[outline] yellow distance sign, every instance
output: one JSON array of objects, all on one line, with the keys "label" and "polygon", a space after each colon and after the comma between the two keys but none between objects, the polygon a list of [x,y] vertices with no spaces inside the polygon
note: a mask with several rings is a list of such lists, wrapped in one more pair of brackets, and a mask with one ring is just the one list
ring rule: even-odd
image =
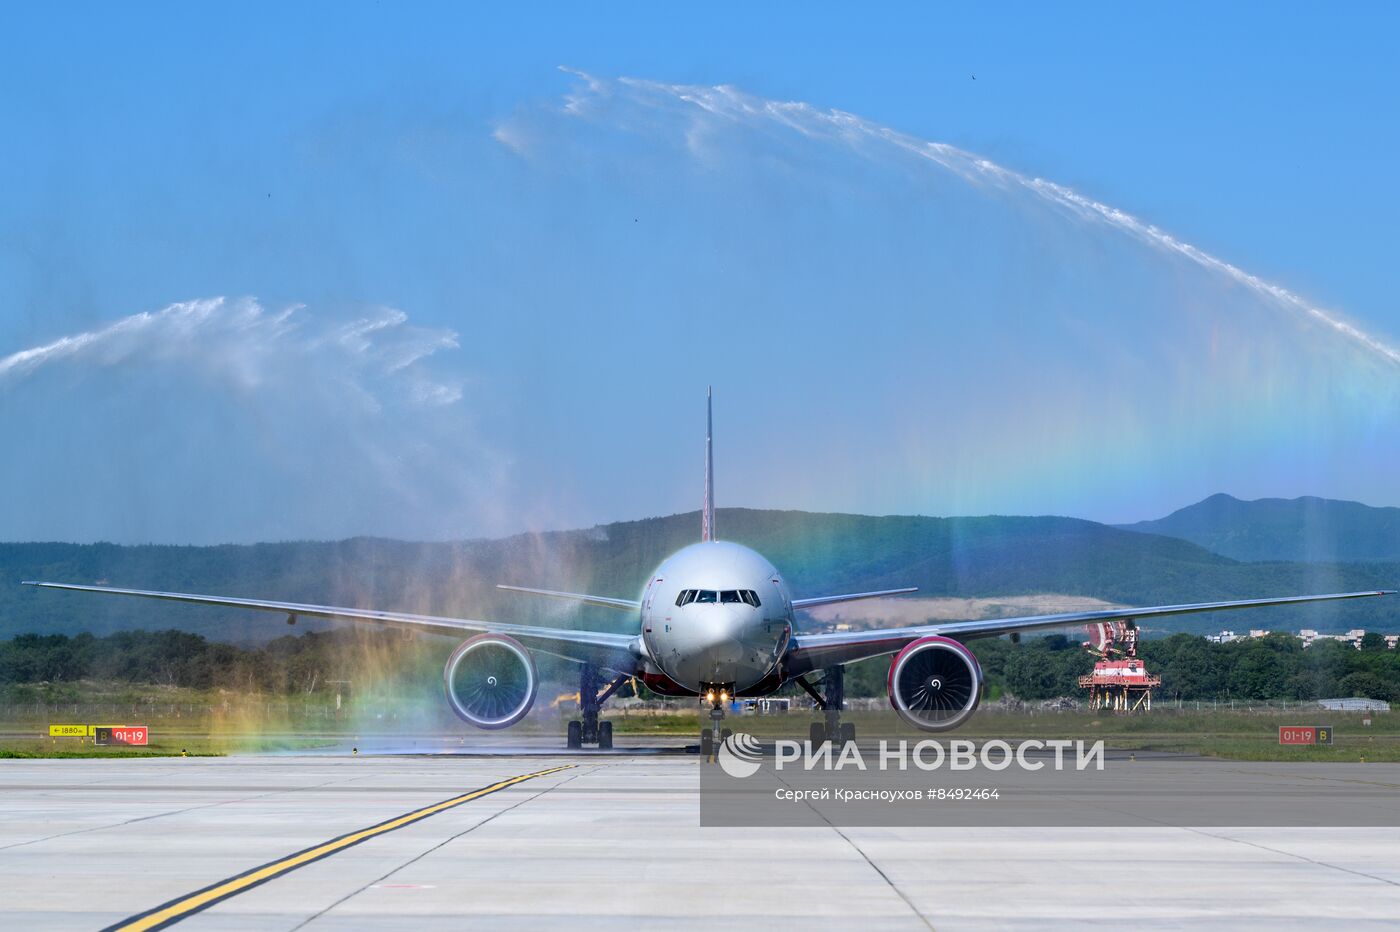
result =
[{"label": "yellow distance sign", "polygon": [[90,732],[90,726],[85,724],[80,725],[74,724],[51,724],[49,727],[49,737],[80,737],[85,738],[89,736]]}]

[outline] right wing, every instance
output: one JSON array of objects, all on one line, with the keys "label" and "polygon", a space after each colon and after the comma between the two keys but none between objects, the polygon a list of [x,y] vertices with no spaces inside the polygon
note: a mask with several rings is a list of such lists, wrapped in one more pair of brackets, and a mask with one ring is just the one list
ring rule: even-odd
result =
[{"label": "right wing", "polygon": [[369,623],[409,630],[457,636],[475,633],[495,633],[513,637],[542,652],[581,662],[590,662],[621,673],[637,672],[641,659],[635,635],[544,627],[307,604],[45,582],[26,582],[21,584],[45,588],[137,597],[158,600],[247,609],[301,617]]},{"label": "right wing", "polygon": [[932,635],[948,636],[962,640],[1040,629],[1060,628],[1100,621],[1134,621],[1146,618],[1255,607],[1361,598],[1394,594],[1395,590],[1374,590],[1337,594],[1284,597],[1134,608],[1130,607],[1059,614],[976,620],[907,627],[802,635],[793,638],[785,666],[791,676],[831,666],[896,652],[915,640]]}]

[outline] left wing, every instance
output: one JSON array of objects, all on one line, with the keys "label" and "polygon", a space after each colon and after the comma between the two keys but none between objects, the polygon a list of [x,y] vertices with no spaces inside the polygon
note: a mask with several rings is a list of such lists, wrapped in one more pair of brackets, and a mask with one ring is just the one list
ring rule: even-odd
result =
[{"label": "left wing", "polygon": [[301,617],[360,622],[438,634],[460,636],[473,633],[495,633],[513,637],[540,651],[573,660],[594,663],[618,672],[631,673],[638,669],[641,660],[635,635],[544,627],[307,604],[44,582],[27,581],[21,584],[45,588],[100,593],[196,604],[248,609],[287,615],[291,619]]},{"label": "left wing", "polygon": [[1119,620],[1132,621],[1148,618],[1244,608],[1360,598],[1394,594],[1394,589],[1345,593],[1202,603],[1136,608],[1126,608],[1046,615],[966,621],[892,629],[880,629],[797,636],[793,640],[786,665],[788,675],[797,675],[835,665],[895,652],[918,638],[933,635],[943,635],[965,640],[1031,630],[1063,627],[1099,621]]}]

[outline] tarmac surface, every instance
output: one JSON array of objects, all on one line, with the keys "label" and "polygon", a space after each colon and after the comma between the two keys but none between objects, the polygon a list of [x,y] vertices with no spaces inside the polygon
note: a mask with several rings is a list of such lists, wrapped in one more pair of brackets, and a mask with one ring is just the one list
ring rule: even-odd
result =
[{"label": "tarmac surface", "polygon": [[698,759],[671,746],[594,753],[380,754],[105,760],[17,760],[0,762],[0,913],[7,928],[88,929],[175,920],[181,929],[542,928],[773,927],[889,929],[1012,928],[1051,925],[1266,927],[1328,924],[1393,928],[1400,911],[1400,845],[1394,828],[1172,828],[701,828],[698,823]]}]

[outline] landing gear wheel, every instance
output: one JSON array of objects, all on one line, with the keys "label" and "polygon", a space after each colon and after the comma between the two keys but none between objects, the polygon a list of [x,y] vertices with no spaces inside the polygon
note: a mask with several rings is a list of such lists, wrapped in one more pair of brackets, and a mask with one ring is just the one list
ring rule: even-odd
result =
[{"label": "landing gear wheel", "polygon": [[569,721],[567,728],[567,748],[573,750],[582,748],[582,723],[578,721]]},{"label": "landing gear wheel", "polygon": [[853,723],[847,722],[840,725],[840,740],[842,744],[855,744],[855,728]]},{"label": "landing gear wheel", "polygon": [[701,733],[700,744],[700,755],[707,760],[713,755],[714,751],[713,734],[708,730]]},{"label": "landing gear wheel", "polygon": [[810,743],[814,748],[820,745],[826,741],[826,733],[825,728],[822,723],[816,722],[810,723],[809,734],[809,739]]},{"label": "landing gear wheel", "polygon": [[598,747],[601,750],[611,750],[613,747],[613,733],[612,722],[608,721],[604,721],[599,724]]},{"label": "landing gear wheel", "polygon": [[724,728],[721,732],[721,742],[728,740],[732,736],[733,732],[730,728]]}]

